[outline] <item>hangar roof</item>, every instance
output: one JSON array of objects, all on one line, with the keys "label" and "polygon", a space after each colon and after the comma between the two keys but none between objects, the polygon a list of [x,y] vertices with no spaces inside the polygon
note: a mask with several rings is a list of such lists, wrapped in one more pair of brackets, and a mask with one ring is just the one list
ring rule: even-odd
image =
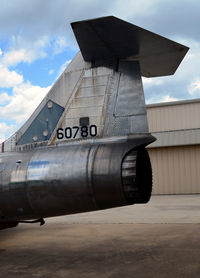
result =
[{"label": "hangar roof", "polygon": [[198,103],[200,102],[200,98],[196,98],[198,99],[181,100],[177,101],[165,102],[157,103],[147,104],[146,106],[147,108],[156,107],[168,106],[172,106],[184,104]]}]

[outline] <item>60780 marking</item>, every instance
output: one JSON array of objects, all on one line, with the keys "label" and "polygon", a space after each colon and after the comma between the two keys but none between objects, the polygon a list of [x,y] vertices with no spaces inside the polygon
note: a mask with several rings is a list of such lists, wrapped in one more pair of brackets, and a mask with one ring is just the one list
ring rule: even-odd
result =
[{"label": "60780 marking", "polygon": [[65,138],[67,139],[76,138],[79,133],[82,138],[85,138],[89,136],[93,137],[97,136],[97,126],[95,125],[91,125],[89,126],[81,126],[66,127],[65,129],[61,128],[58,128],[57,131],[57,139],[61,140],[61,139]]}]

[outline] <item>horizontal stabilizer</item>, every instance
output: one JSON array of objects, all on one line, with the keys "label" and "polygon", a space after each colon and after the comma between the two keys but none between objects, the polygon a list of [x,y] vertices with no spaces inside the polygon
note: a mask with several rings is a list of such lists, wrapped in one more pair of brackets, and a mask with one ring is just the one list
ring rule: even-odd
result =
[{"label": "horizontal stabilizer", "polygon": [[95,19],[76,22],[71,24],[82,54],[85,61],[96,62],[101,62],[109,60],[124,59],[129,61],[136,60],[140,62],[141,74],[146,77],[152,77],[170,75],[174,74],[189,48],[185,46],[146,30],[127,22],[112,16],[104,17]]}]

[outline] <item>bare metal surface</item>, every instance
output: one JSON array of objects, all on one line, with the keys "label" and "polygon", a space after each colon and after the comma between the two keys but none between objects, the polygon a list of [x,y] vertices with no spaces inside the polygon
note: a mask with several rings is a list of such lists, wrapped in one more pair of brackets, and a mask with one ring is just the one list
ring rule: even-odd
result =
[{"label": "bare metal surface", "polygon": [[[144,213],[141,207],[134,207],[138,212],[134,214],[134,218],[137,214],[137,220],[133,223],[133,212],[132,207],[129,207],[130,211],[127,217],[131,221],[125,225],[121,223],[122,219],[125,215],[123,209],[115,211],[117,209],[110,210],[110,222],[107,221],[106,215],[108,211],[101,212],[102,218],[100,219],[98,215],[89,213],[87,220],[81,223],[77,224],[76,219],[81,219],[80,215],[74,216],[70,220],[66,217],[53,218],[45,225],[41,227],[37,224],[32,225],[22,224],[16,228],[0,231],[0,270],[1,276],[10,278],[17,277],[39,277],[78,278],[82,277],[109,278],[133,277],[142,278],[167,278],[171,277],[182,278],[200,278],[200,236],[199,195],[195,196],[164,196],[159,196],[153,197],[151,204],[151,208],[145,208],[146,213],[145,218],[155,219],[149,224],[137,224],[143,222]],[[190,216],[199,214],[194,222],[189,224],[179,223],[175,222],[180,216],[184,217],[186,223],[190,222]],[[165,224],[161,224],[161,216],[169,219]],[[113,217],[117,222],[114,224]],[[138,215],[142,215],[141,220]],[[92,224],[91,219],[96,224]],[[104,216],[106,220],[103,222]]]},{"label": "bare metal surface", "polygon": [[[153,140],[147,133],[145,136],[137,137],[132,140],[128,140],[124,143],[96,144],[87,143],[89,144],[68,145],[46,147],[40,149],[33,152],[9,153],[4,153],[1,157],[1,164],[5,163],[5,169],[0,174],[0,221],[13,221],[33,219],[90,211],[126,205],[134,203],[138,203],[138,196],[131,198],[131,203],[124,194],[121,176],[121,164],[124,157],[130,150],[146,143],[146,140]],[[143,197],[145,183],[139,182],[141,202],[148,202]],[[138,162],[138,164],[143,166],[142,162]],[[21,161],[19,165],[15,163]],[[152,192],[148,192],[149,197]],[[151,183],[151,177],[148,178]]]},{"label": "bare metal surface", "polygon": [[[107,95],[107,87],[108,83],[112,70],[106,68],[102,68],[98,68],[85,70],[84,69],[82,78],[76,89],[74,89],[74,93],[67,103],[64,116],[60,121],[58,126],[64,128],[67,126],[79,126],[80,118],[85,117],[89,117],[89,124],[97,126],[98,133],[98,137],[102,137],[102,130],[104,126],[105,116],[105,112],[107,108],[107,101],[106,103]],[[73,140],[82,139],[80,133],[78,133],[75,139],[70,139]],[[57,142],[60,140],[56,140]]]},{"label": "bare metal surface", "polygon": [[142,75],[148,77],[153,77],[174,74],[174,73],[188,50],[188,47],[182,45],[132,24],[112,16],[105,17],[76,22],[71,24],[78,43],[85,61],[102,61],[116,59],[136,60],[140,61]]},{"label": "bare metal surface", "polygon": [[144,95],[141,78],[140,70],[138,62],[128,62],[121,61],[119,64],[119,72],[115,72],[112,76],[110,83],[109,90],[110,97],[109,98],[106,117],[104,131],[104,136],[117,136],[125,134],[131,134],[144,133],[148,131],[148,128]]}]

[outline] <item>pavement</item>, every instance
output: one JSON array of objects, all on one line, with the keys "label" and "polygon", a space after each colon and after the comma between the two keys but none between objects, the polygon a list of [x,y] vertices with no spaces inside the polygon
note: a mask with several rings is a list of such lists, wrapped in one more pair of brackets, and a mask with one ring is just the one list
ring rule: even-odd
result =
[{"label": "pavement", "polygon": [[0,231],[0,277],[65,277],[76,278],[83,277],[124,278],[128,277],[145,278],[200,278],[200,195],[172,195],[170,196],[153,196],[147,205],[137,205],[81,214],[46,219],[46,223],[43,227],[36,224],[21,224],[16,228]]}]

